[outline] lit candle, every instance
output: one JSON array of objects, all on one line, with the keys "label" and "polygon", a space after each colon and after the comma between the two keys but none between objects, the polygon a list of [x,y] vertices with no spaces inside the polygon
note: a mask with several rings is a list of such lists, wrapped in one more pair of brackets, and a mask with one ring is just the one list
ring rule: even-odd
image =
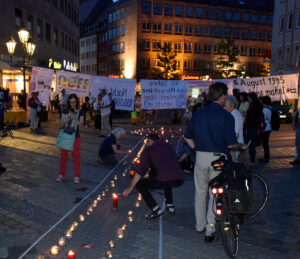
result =
[{"label": "lit candle", "polygon": [[97,198],[98,201],[102,200],[101,199],[101,195],[98,195]]},{"label": "lit candle", "polygon": [[127,151],[130,153],[133,151],[131,150]]},{"label": "lit candle", "polygon": [[122,230],[125,231],[127,227],[127,225],[125,223],[122,227]]},{"label": "lit candle", "polygon": [[116,210],[118,209],[118,195],[114,193],[112,194],[113,198],[113,209]]},{"label": "lit candle", "polygon": [[168,139],[165,140],[167,144],[169,141]]},{"label": "lit candle", "polygon": [[158,132],[157,130],[154,131],[156,135]]},{"label": "lit candle", "polygon": [[70,239],[71,237],[72,239],[72,232],[69,230],[67,230],[66,233],[66,237]]},{"label": "lit candle", "polygon": [[120,227],[117,231],[117,235],[119,239],[122,239],[124,235],[123,236],[123,231]]},{"label": "lit candle", "polygon": [[140,160],[136,160],[136,165],[139,166],[140,164]]},{"label": "lit candle", "polygon": [[57,246],[52,246],[51,249],[51,254],[53,255],[57,255],[59,252],[59,247]]},{"label": "lit candle", "polygon": [[92,206],[95,208],[97,205],[98,201],[96,200],[94,201]]},{"label": "lit candle", "polygon": [[129,210],[131,211],[128,211],[128,214],[129,216],[133,214],[133,211]]},{"label": "lit candle", "polygon": [[65,244],[65,239],[66,238],[62,237],[58,240],[60,241],[58,242],[60,246],[64,246]]},{"label": "lit candle", "polygon": [[123,178],[124,177],[126,176],[126,172],[124,171],[122,174]]},{"label": "lit candle", "polygon": [[117,175],[114,175],[114,180],[117,180],[118,179]]},{"label": "lit candle", "polygon": [[111,187],[115,187],[115,182],[113,181],[111,181]]},{"label": "lit candle", "polygon": [[86,214],[89,215],[90,215],[90,212],[88,210]]},{"label": "lit candle", "polygon": [[105,191],[102,192],[102,193],[103,198],[104,197],[106,196]]},{"label": "lit candle", "polygon": [[88,210],[90,213],[93,212],[93,208],[90,206]]},{"label": "lit candle", "polygon": [[82,213],[79,217],[79,221],[83,222],[85,219],[85,217]]},{"label": "lit candle", "polygon": [[68,252],[68,259],[76,259],[76,253],[71,250]]},{"label": "lit candle", "polygon": [[107,255],[108,258],[112,258],[113,255],[111,251],[107,251],[106,255]]},{"label": "lit candle", "polygon": [[131,216],[128,217],[129,222],[133,222],[133,217]]},{"label": "lit candle", "polygon": [[141,206],[140,205],[139,201],[136,201],[135,206],[137,207]]},{"label": "lit candle", "polygon": [[114,241],[111,241],[110,240],[109,245],[112,249],[115,245],[115,242]]},{"label": "lit candle", "polygon": [[139,194],[137,198],[138,201],[141,201],[142,200],[142,196],[139,192]]},{"label": "lit candle", "polygon": [[134,170],[130,170],[129,173],[131,181],[134,177],[135,173],[135,171]]}]

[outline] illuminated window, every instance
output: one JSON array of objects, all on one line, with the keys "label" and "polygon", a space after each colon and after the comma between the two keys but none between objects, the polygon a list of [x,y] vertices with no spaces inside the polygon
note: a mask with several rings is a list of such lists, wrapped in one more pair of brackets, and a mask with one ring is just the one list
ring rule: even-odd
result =
[{"label": "illuminated window", "polygon": [[181,51],[181,43],[179,42],[175,42],[174,45],[174,51],[180,53]]},{"label": "illuminated window", "polygon": [[172,34],[172,24],[165,24],[164,27],[164,33],[167,34]]},{"label": "illuminated window", "polygon": [[175,27],[175,34],[180,35],[178,34],[182,34],[182,25],[180,24],[176,24]]},{"label": "illuminated window", "polygon": [[160,51],[161,49],[161,42],[159,41],[153,41],[152,47],[152,51]]},{"label": "illuminated window", "polygon": [[192,34],[192,25],[186,25],[185,28],[185,35],[191,36]]},{"label": "illuminated window", "polygon": [[184,52],[187,53],[191,53],[192,51],[192,43],[189,43],[185,42],[184,45]]},{"label": "illuminated window", "polygon": [[201,44],[199,43],[195,43],[194,46],[194,53],[199,53],[197,54],[201,53]]}]

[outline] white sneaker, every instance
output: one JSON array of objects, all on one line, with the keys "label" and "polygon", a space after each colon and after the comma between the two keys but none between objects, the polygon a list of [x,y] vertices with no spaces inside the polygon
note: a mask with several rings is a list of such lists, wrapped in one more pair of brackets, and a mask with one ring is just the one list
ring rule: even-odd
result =
[{"label": "white sneaker", "polygon": [[64,176],[60,174],[59,175],[56,179],[57,182],[61,182],[64,181]]},{"label": "white sneaker", "polygon": [[73,181],[74,184],[76,184],[80,183],[80,178],[79,177],[75,177]]}]

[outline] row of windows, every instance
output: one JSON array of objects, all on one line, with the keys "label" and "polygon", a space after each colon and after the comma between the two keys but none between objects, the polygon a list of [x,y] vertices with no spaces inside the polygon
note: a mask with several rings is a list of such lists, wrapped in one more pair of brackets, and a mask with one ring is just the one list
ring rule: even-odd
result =
[{"label": "row of windows", "polygon": [[93,45],[97,44],[97,36],[94,37],[85,39],[82,39],[80,45],[81,43],[81,47],[85,47],[85,46],[87,47],[91,45],[91,44]]},{"label": "row of windows", "polygon": [[125,10],[124,8],[120,8],[122,9],[117,10],[112,13],[109,13],[108,18],[108,23],[110,24],[125,18]]},{"label": "row of windows", "polygon": [[[281,17],[279,23],[280,21],[279,28],[279,32],[284,32],[286,27],[286,30],[290,30],[294,28],[300,28],[300,9],[299,9],[294,13],[289,13],[287,17],[283,16]],[[294,20],[295,18],[295,22]],[[287,19],[287,23],[286,21]],[[286,22],[286,25],[285,24]]]},{"label": "row of windows", "polygon": [[283,60],[286,66],[295,67],[300,67],[300,44],[295,46],[294,47],[292,50],[290,46],[285,47],[284,52],[283,54],[283,48],[278,48],[277,53],[277,59],[275,62],[280,65]]},{"label": "row of windows", "polygon": [[[266,41],[264,40],[272,41],[272,32],[261,32],[244,30],[227,28],[217,27],[208,26],[204,27],[196,25],[195,26],[191,25],[173,24],[168,24],[170,23],[163,24],[163,29],[161,23],[152,23],[152,32],[158,34],[162,33],[167,34],[183,35],[190,36],[200,36],[220,38],[225,37],[223,38],[228,38],[248,40],[250,39],[253,40]],[[142,25],[142,32],[147,33],[151,33],[151,23],[145,22]]]},{"label": "row of windows", "polygon": [[125,68],[125,60],[123,59],[119,60],[111,60],[107,62],[105,62],[99,63],[99,72],[115,71],[123,71]]},{"label": "row of windows", "polygon": [[95,58],[97,57],[97,52],[95,51],[91,51],[89,52],[81,53],[80,56],[81,60]]},{"label": "row of windows", "polygon": [[[29,30],[32,36],[33,37],[41,41],[45,41],[56,46],[59,46],[59,40],[61,43],[61,47],[72,52],[74,54],[79,54],[79,49],[78,42],[71,37],[67,34],[62,31],[59,37],[59,33],[58,28],[48,23],[46,23],[41,19],[36,19],[35,27],[34,24],[33,16],[28,14],[26,17],[26,22],[24,27]],[[18,28],[23,26],[22,13],[21,9],[15,8],[15,23]]]},{"label": "row of windows", "polygon": [[[181,43],[183,42],[174,42],[173,44],[169,42],[173,48],[175,52],[180,53],[184,50],[184,53],[190,53],[201,54],[199,53],[209,54],[213,53],[214,54],[218,54],[219,52],[219,45],[215,45],[213,46],[209,44],[195,43],[187,42]],[[241,56],[248,56],[248,54],[253,57],[257,56],[262,57],[265,53],[265,49],[261,48],[250,47],[248,53],[248,48],[245,46],[241,46],[240,49],[236,46],[236,50],[239,51]],[[144,51],[151,51],[150,40],[142,40],[141,45],[141,50]],[[152,51],[160,51],[161,41],[156,40],[152,40]]]},{"label": "row of windows", "polygon": [[125,53],[125,43],[123,42],[115,44],[112,45],[112,52],[113,56],[115,54]]},{"label": "row of windows", "polygon": [[249,23],[267,25],[265,24],[273,25],[273,16],[262,15],[246,13],[226,11],[221,10],[217,9],[216,10],[212,9],[207,9],[191,7],[187,6],[185,7],[181,5],[176,5],[175,7],[172,5],[166,5],[162,6],[162,4],[158,3],[153,3],[153,5],[149,2],[142,2],[142,13],[145,14],[152,15],[150,14],[156,15],[173,16],[175,13],[175,16],[180,17],[195,18],[211,20],[226,21],[244,22]]},{"label": "row of windows", "polygon": [[79,72],[83,73],[92,74],[97,74],[97,64],[92,64],[90,65],[82,65],[80,69],[81,71]]},{"label": "row of windows", "polygon": [[118,38],[122,36],[125,36],[125,25],[120,26],[122,27],[118,27],[107,31],[106,33],[102,34],[101,39],[102,42],[105,42],[112,39]]}]

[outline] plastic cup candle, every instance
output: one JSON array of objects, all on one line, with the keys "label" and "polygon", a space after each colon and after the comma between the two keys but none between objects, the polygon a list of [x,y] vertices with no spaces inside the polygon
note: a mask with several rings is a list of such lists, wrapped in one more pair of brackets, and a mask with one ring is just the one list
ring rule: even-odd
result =
[{"label": "plastic cup candle", "polygon": [[140,164],[140,160],[136,160],[136,165],[139,166]]},{"label": "plastic cup candle", "polygon": [[104,197],[106,196],[105,191],[102,192],[102,193],[103,198]]},{"label": "plastic cup candle", "polygon": [[115,245],[115,242],[114,241],[111,241],[110,240],[109,245],[112,249]]},{"label": "plastic cup candle", "polygon": [[125,223],[122,227],[122,230],[125,231],[127,227],[127,225]]},{"label": "plastic cup candle", "polygon": [[133,211],[129,210],[131,211],[128,211],[128,214],[129,216],[133,214]]},{"label": "plastic cup candle", "polygon": [[95,208],[97,205],[98,201],[96,200],[94,201],[92,206]]},{"label": "plastic cup candle", "polygon": [[117,175],[114,175],[114,180],[117,180],[118,179]]},{"label": "plastic cup candle", "polygon": [[123,231],[120,227],[117,232],[117,235],[119,239],[122,239],[124,236]]},{"label": "plastic cup candle", "polygon": [[140,205],[139,201],[136,201],[135,206],[135,207],[139,207]]},{"label": "plastic cup candle", "polygon": [[68,252],[68,259],[76,259],[76,253],[71,250]]},{"label": "plastic cup candle", "polygon": [[79,221],[83,222],[85,219],[85,217],[82,213],[79,217]]},{"label": "plastic cup candle", "polygon": [[72,232],[69,230],[67,230],[66,233],[66,237],[70,239],[71,237],[72,239]]},{"label": "plastic cup candle", "polygon": [[115,187],[115,182],[113,181],[111,181],[111,187]]},{"label": "plastic cup candle", "polygon": [[57,255],[59,252],[59,247],[57,246],[52,246],[51,249],[51,254],[53,255]]},{"label": "plastic cup candle", "polygon": [[126,176],[126,172],[124,171],[122,174],[123,178],[124,177]]},{"label": "plastic cup candle", "polygon": [[65,244],[65,238],[63,237],[61,237],[58,242],[58,243],[60,246],[64,246]]},{"label": "plastic cup candle", "polygon": [[112,194],[113,198],[113,209],[116,210],[118,209],[118,195],[114,193]]},{"label": "plastic cup candle", "polygon": [[142,200],[142,196],[143,195],[139,194],[137,200],[140,201]]},{"label": "plastic cup candle", "polygon": [[131,216],[128,217],[129,222],[133,222],[133,217]]},{"label": "plastic cup candle", "polygon": [[111,251],[107,251],[106,255],[107,255],[108,258],[112,258],[113,256],[112,252]]},{"label": "plastic cup candle", "polygon": [[101,199],[101,195],[98,195],[97,198],[98,201],[102,200]]},{"label": "plastic cup candle", "polygon": [[135,171],[134,170],[130,170],[129,173],[131,181],[134,177],[135,173]]}]

